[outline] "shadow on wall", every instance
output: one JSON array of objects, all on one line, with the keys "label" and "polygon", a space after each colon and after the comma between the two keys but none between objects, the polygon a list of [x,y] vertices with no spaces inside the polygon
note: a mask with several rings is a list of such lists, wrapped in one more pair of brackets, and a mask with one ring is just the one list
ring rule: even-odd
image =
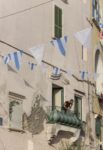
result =
[{"label": "shadow on wall", "polygon": [[73,137],[73,133],[66,131],[62,131],[62,130],[58,132],[57,136],[53,139],[51,144],[55,144],[59,143],[62,139],[71,139],[69,138]]},{"label": "shadow on wall", "polygon": [[46,118],[46,113],[41,105],[42,103],[47,101],[42,95],[39,95],[35,96],[33,100],[34,102],[31,112],[30,116],[27,116],[25,113],[23,116],[23,128],[24,130],[28,130],[30,132],[34,135],[35,134],[40,134],[44,129],[44,121]]}]

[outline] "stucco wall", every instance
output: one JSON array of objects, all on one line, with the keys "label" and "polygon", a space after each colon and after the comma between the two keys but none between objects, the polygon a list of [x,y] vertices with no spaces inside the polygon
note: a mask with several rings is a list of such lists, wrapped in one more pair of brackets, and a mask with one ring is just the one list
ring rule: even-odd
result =
[{"label": "stucco wall", "polygon": [[[43,60],[62,69],[68,70],[73,70],[74,74],[80,79],[79,71],[84,69],[92,73],[93,69],[92,60],[93,60],[92,55],[92,49],[88,50],[88,62],[82,62],[82,46],[74,37],[74,33],[81,30],[91,26],[85,18],[90,16],[90,10],[89,1],[85,4],[80,0],[70,0],[68,5],[64,4],[62,1],[56,0],[46,3],[46,0],[41,0],[29,1],[25,0],[19,1],[15,0],[10,0],[8,4],[6,0],[2,0],[0,3],[0,17],[5,16],[4,18],[0,18],[0,39],[5,41],[14,46],[29,53],[29,48],[36,46],[36,45],[44,43],[45,45],[45,50]],[[26,112],[27,117],[31,117],[27,119],[32,120],[32,108],[35,103],[34,97],[41,94],[46,100],[40,102],[40,109],[42,106],[43,112],[46,112],[47,107],[45,106],[50,106],[52,103],[52,84],[54,83],[60,86],[64,87],[64,100],[74,99],[74,93],[75,95],[74,88],[85,93],[82,102],[83,109],[82,117],[83,121],[86,121],[86,114],[89,108],[87,98],[88,100],[88,87],[87,83],[77,81],[76,79],[71,76],[67,75],[66,73],[62,72],[65,77],[69,80],[70,84],[66,85],[60,80],[54,81],[50,79],[50,77],[52,70],[51,66],[46,65],[45,72],[40,68],[42,67],[37,66],[34,71],[30,71],[30,69],[27,65],[27,62],[30,61],[37,63],[34,59],[28,56],[24,55],[22,61],[22,66],[20,70],[21,71],[17,71],[12,63],[8,64],[15,70],[11,70],[6,66],[1,62],[1,67],[7,71],[4,71],[5,77],[2,74],[3,78],[7,78],[4,83],[7,85],[6,90],[6,95],[8,98],[8,92],[11,91],[25,96],[27,98],[23,102],[23,110],[25,114]],[[63,35],[68,35],[68,42],[66,46],[67,48],[67,54],[65,58],[49,43],[54,35],[54,5],[61,7],[63,11]],[[44,139],[45,132],[43,130],[44,126],[43,124],[42,128],[39,133],[39,135],[34,135],[34,142],[40,150],[42,141],[43,139],[44,145],[44,150],[46,150],[47,140],[46,138]],[[0,44],[0,51],[1,55],[4,55],[14,50],[14,49],[3,44]],[[24,10],[30,7],[39,5],[36,7],[27,11],[6,17],[6,15],[12,14],[19,11]],[[3,106],[7,105],[6,108],[8,108],[8,103],[9,101],[7,97],[7,103]],[[32,130],[34,123],[33,121],[33,125],[30,124],[30,129]],[[8,125],[8,117],[6,120],[6,125]],[[25,83],[26,80],[29,84],[29,87]],[[42,2],[46,4],[44,4],[39,6]],[[89,92],[92,93],[92,87]],[[37,132],[33,130],[34,134]],[[92,77],[89,78],[92,80]],[[92,99],[92,95],[90,98]],[[1,68],[1,74],[2,70]]]}]

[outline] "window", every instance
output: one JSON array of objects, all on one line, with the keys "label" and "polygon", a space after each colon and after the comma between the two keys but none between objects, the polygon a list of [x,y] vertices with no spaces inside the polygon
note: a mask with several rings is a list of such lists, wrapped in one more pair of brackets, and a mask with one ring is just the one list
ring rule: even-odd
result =
[{"label": "window", "polygon": [[87,63],[88,55],[88,49],[82,46],[82,60],[86,61]]},{"label": "window", "polygon": [[99,0],[92,0],[92,16],[99,24],[100,20],[100,11]]},{"label": "window", "polygon": [[101,53],[99,49],[97,49],[95,55],[95,72],[98,77],[96,80],[96,93],[99,95],[103,90],[103,84],[102,86],[103,82],[103,62]]},{"label": "window", "polygon": [[10,128],[15,129],[22,129],[22,123],[23,109],[23,99],[26,97],[17,94],[15,93],[9,92],[9,116]]},{"label": "window", "polygon": [[77,95],[75,95],[75,106],[74,111],[77,117],[81,120],[82,120],[82,97],[81,97]]},{"label": "window", "polygon": [[95,130],[97,138],[101,140],[101,117],[98,116],[95,120]]},{"label": "window", "polygon": [[64,89],[63,88],[58,86],[54,84],[53,83],[52,90],[52,106],[54,110],[55,108],[59,110],[61,110],[62,105],[63,107],[64,99]]},{"label": "window", "polygon": [[58,8],[60,7],[55,6],[55,37],[58,38],[62,37],[62,9]]}]

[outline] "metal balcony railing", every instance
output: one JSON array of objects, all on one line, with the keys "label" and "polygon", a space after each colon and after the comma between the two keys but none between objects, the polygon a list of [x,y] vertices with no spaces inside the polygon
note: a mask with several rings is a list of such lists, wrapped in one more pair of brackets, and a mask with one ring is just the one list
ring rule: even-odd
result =
[{"label": "metal balcony railing", "polygon": [[73,111],[69,110],[66,110],[66,111],[62,109],[64,108],[60,107],[54,106],[56,107],[48,107],[47,110],[47,123],[54,124],[52,123],[57,123],[63,125],[70,126],[76,128],[81,128],[82,126],[82,122],[79,118],[78,119],[76,115]]}]

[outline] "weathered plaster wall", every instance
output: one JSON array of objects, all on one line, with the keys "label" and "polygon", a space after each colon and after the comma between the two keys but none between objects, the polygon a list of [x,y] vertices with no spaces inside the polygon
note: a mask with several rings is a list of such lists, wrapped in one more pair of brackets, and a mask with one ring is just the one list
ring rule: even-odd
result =
[{"label": "weathered plaster wall", "polygon": [[[80,78],[78,70],[84,69],[92,72],[92,65],[92,48],[88,53],[88,63],[82,61],[82,46],[74,37],[74,33],[91,26],[90,25],[85,18],[90,16],[89,5],[89,1],[85,4],[80,0],[70,0],[68,6],[61,1],[54,0],[54,1],[35,8],[25,12],[0,19],[0,39],[5,41],[29,53],[28,49],[42,43],[46,43],[45,48],[44,56],[43,60],[44,60],[56,66],[66,70],[70,69],[74,71],[74,74]],[[37,63],[34,59],[27,56],[23,56],[22,62],[22,66],[20,71],[15,70],[15,66],[11,63],[9,64],[12,68],[7,71],[8,68],[2,64],[0,73],[2,74],[2,78],[1,80],[5,81],[5,84],[0,82],[1,86],[6,84],[6,96],[8,96],[8,92],[11,91],[25,96],[27,98],[23,102],[23,110],[25,114],[24,117],[24,129],[28,130],[34,134],[33,139],[34,145],[34,149],[40,149],[44,150],[48,149],[54,149],[53,147],[49,147],[47,143],[46,134],[45,121],[45,115],[47,106],[51,106],[52,100],[52,84],[54,83],[60,86],[64,87],[65,92],[64,93],[64,100],[74,99],[74,89],[77,89],[85,93],[82,104],[83,108],[83,113],[82,117],[83,121],[86,121],[86,112],[88,112],[88,85],[84,83],[79,82],[75,79],[67,74],[63,73],[71,84],[65,85],[61,79],[56,81],[51,80],[50,77],[53,68],[47,65],[45,67],[45,72],[39,66],[32,72],[28,66],[27,67],[27,62],[30,61]],[[61,56],[59,52],[51,46],[49,42],[54,35],[54,5],[57,5],[63,9],[63,35],[68,35],[67,51],[67,55],[65,58]],[[4,0],[0,2],[0,15],[3,16],[22,10],[26,9],[30,7],[38,5],[43,2],[43,4],[47,0],[24,1],[10,0],[9,4]],[[4,55],[15,50],[3,44],[0,44],[0,51],[2,55]],[[6,104],[4,104],[7,110],[9,100],[5,97]],[[38,95],[42,95],[40,101],[35,99]],[[22,148],[20,149],[25,150],[24,143],[20,144]],[[6,118],[6,125],[8,125],[8,118]],[[2,69],[6,68],[3,75]],[[29,83],[29,85],[25,84],[25,81]],[[12,140],[10,141],[7,142],[12,144]],[[12,133],[16,136],[18,134]],[[23,140],[23,133],[21,137]],[[17,150],[21,150],[18,148],[17,146]],[[2,98],[5,94],[4,92]]]}]

